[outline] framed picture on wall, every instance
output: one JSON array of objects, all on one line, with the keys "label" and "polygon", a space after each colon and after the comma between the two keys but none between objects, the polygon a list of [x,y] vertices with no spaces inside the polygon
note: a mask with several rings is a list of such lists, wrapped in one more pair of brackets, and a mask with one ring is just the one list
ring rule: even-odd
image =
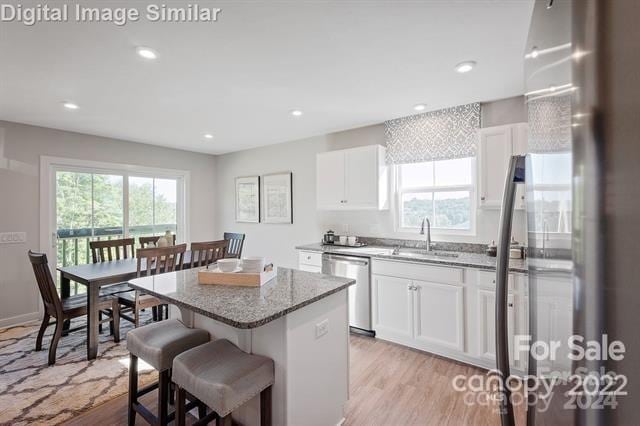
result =
[{"label": "framed picture on wall", "polygon": [[261,186],[262,210],[262,222],[267,223],[293,224],[293,211],[292,200],[293,196],[292,189],[292,172],[281,172],[262,176]]},{"label": "framed picture on wall", "polygon": [[236,195],[235,199],[236,217],[236,222],[260,223],[260,176],[251,176],[249,177],[239,177],[235,179],[235,189]]}]

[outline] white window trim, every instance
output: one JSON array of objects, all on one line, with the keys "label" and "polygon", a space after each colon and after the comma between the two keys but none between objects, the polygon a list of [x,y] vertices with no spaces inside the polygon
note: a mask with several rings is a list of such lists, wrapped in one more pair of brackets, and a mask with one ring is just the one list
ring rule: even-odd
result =
[{"label": "white window trim", "polygon": [[393,165],[394,195],[393,199],[395,205],[392,206],[395,232],[403,238],[414,238],[419,227],[403,227],[401,222],[401,197],[404,192],[441,192],[462,190],[466,190],[470,191],[470,229],[466,230],[458,230],[454,229],[431,227],[431,234],[434,236],[476,236],[477,208],[476,201],[477,181],[476,173],[477,161],[477,157],[474,157],[474,161],[472,161],[471,180],[471,185],[464,185],[412,188],[409,190],[402,191],[401,186],[400,169],[400,165]]},{"label": "white window trim", "polygon": [[[48,257],[53,259],[55,239],[51,230],[55,228],[55,176],[57,171],[71,171],[91,173],[119,174],[138,177],[150,177],[174,179],[178,180],[177,197],[177,203],[181,208],[177,208],[177,233],[183,237],[185,242],[190,243],[189,215],[190,195],[190,171],[162,168],[156,168],[129,164],[102,162],[47,156],[40,156],[40,251],[47,253]],[[123,197],[128,197],[128,186],[123,183]],[[127,229],[128,213],[125,208],[123,220]]]}]

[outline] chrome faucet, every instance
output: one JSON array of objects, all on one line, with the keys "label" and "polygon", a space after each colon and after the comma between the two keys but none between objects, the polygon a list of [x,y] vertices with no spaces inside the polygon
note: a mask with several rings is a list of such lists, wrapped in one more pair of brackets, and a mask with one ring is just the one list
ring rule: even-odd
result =
[{"label": "chrome faucet", "polygon": [[431,234],[430,230],[431,226],[429,219],[425,217],[422,221],[420,232],[420,235],[425,235],[425,220],[426,222],[427,227],[426,238],[426,252],[430,252],[432,248],[431,238]]}]

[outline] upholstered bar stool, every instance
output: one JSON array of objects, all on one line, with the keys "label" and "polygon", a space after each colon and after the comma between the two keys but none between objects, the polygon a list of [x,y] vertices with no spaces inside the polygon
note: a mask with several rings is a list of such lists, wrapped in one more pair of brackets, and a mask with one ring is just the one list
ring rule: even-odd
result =
[{"label": "upholstered bar stool", "polygon": [[172,378],[177,387],[175,421],[177,425],[184,425],[186,412],[185,400],[187,393],[205,403],[213,411],[195,424],[202,425],[216,419],[219,426],[232,426],[231,413],[260,393],[260,426],[271,426],[271,387],[274,382],[274,361],[266,357],[245,353],[227,340],[221,338],[186,351],[174,358]]},{"label": "upholstered bar stool", "polygon": [[[135,328],[127,333],[127,348],[130,353],[129,381],[128,416],[128,425],[134,425],[137,412],[149,423],[155,425],[166,425],[174,416],[168,414],[168,401],[170,389],[170,371],[174,358],[181,353],[209,341],[209,334],[206,330],[188,328],[175,318]],[[142,359],[159,371],[159,378],[158,382],[139,390],[138,385],[138,358]],[[158,415],[154,416],[148,409],[138,402],[138,397],[158,388]],[[191,408],[195,407],[195,403],[190,403]]]}]

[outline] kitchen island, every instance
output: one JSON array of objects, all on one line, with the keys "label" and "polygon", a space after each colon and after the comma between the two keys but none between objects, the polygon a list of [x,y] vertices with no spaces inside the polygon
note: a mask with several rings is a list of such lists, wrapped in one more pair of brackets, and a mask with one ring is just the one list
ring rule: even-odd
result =
[{"label": "kitchen island", "polygon": [[[208,330],[212,339],[226,338],[246,352],[267,356],[275,361],[275,382],[273,387],[272,410],[274,425],[336,425],[342,421],[344,405],[348,398],[348,371],[349,345],[347,288],[356,281],[349,279],[285,268],[278,268],[276,278],[259,288],[198,284],[197,269],[187,270],[136,279],[129,281],[131,287],[155,296],[172,305],[171,316],[181,315],[182,321],[188,326]],[[233,413],[234,419],[245,425],[259,425],[259,398],[258,396]]]}]

